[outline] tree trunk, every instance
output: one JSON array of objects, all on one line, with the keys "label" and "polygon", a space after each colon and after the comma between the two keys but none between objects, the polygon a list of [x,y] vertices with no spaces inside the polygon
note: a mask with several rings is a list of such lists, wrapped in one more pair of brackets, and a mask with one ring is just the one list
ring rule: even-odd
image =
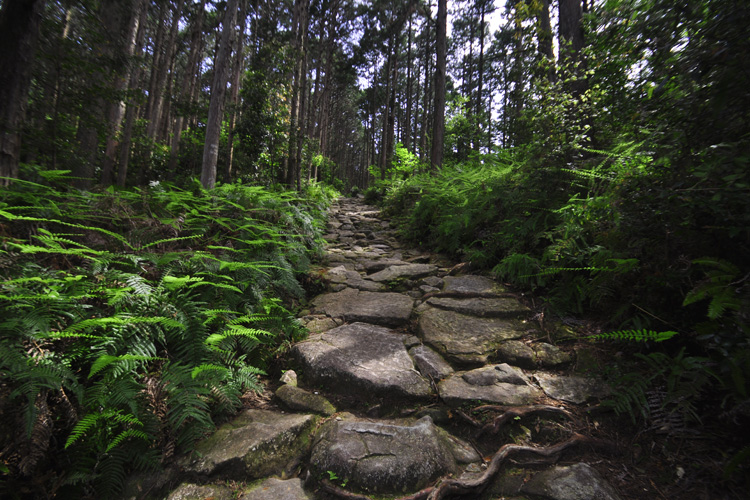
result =
[{"label": "tree trunk", "polygon": [[[201,53],[203,37],[202,38],[205,13],[205,8],[206,0],[201,0],[194,20],[191,27],[190,51],[183,76],[182,83],[180,87],[180,94],[179,101],[182,106],[186,106],[191,103],[193,91],[195,85],[196,75],[199,69],[198,64]],[[179,155],[181,136],[185,121],[184,109],[177,111],[173,126],[171,142],[170,157],[169,165],[168,169],[170,178],[174,178],[176,174]]]},{"label": "tree trunk", "polygon": [[18,174],[21,140],[21,131],[25,115],[27,100],[31,79],[32,62],[38,38],[42,14],[46,0],[5,0],[0,13],[0,178],[0,185],[5,186],[10,184],[12,178],[17,178]]},{"label": "tree trunk", "polygon": [[233,32],[238,10],[238,0],[228,0],[223,21],[221,40],[214,67],[214,76],[211,89],[211,94],[203,155],[201,175],[201,183],[205,189],[211,189],[215,186],[216,180],[219,143],[223,112],[223,107],[227,84]]},{"label": "tree trunk", "polygon": [[[130,80],[130,76],[134,65],[132,59],[135,52],[138,34],[141,21],[141,14],[147,7],[147,0],[136,0],[135,5],[124,34],[124,42],[121,48],[121,52],[126,61],[125,70],[115,79],[114,88],[115,94],[118,95],[123,92]],[[110,185],[112,180],[115,158],[117,136],[120,130],[125,112],[125,103],[121,98],[109,104],[107,114],[108,126],[101,181],[103,185]]]},{"label": "tree trunk", "polygon": [[[120,156],[117,180],[118,186],[125,186],[126,182],[132,144],[132,134],[139,106],[136,100],[131,97],[127,105],[120,149]],[[138,57],[142,51],[145,37],[148,6],[148,2],[145,7],[141,12],[134,56]],[[129,84],[129,89],[136,89],[141,79],[142,70],[137,66],[134,72],[132,72]]]},{"label": "tree trunk", "polygon": [[553,48],[553,35],[551,25],[549,9],[550,7],[550,0],[541,0],[539,10],[537,15],[538,23],[538,30],[539,50],[540,56],[544,57],[548,66],[547,77],[550,82],[555,82],[555,66]]},{"label": "tree trunk", "polygon": [[239,90],[241,79],[244,55],[245,35],[247,12],[247,0],[241,0],[240,11],[240,27],[235,46],[236,48],[233,62],[230,99],[231,113],[231,117],[229,125],[228,146],[228,159],[224,174],[224,182],[227,183],[231,182],[234,156],[234,146],[235,128],[237,123],[239,112],[238,106],[239,100]]},{"label": "tree trunk", "polygon": [[442,166],[444,149],[445,113],[446,75],[446,38],[447,16],[447,0],[438,0],[436,48],[435,91],[433,125],[433,138],[431,160],[432,169],[437,169]]},{"label": "tree trunk", "polygon": [[573,80],[569,87],[571,92],[574,96],[580,95],[586,89],[586,83],[583,75],[582,60],[581,56],[584,43],[584,35],[582,21],[582,11],[581,0],[560,0],[559,9],[559,59],[561,67]]}]

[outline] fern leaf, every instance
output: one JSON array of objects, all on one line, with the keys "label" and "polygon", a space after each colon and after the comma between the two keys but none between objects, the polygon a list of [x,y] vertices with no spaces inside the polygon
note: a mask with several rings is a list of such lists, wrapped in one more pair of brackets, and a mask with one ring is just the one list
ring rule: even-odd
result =
[{"label": "fern leaf", "polygon": [[592,340],[619,340],[637,342],[661,342],[669,339],[678,334],[678,332],[670,331],[657,332],[650,330],[643,329],[639,330],[623,330],[612,332],[608,332],[585,337]]}]

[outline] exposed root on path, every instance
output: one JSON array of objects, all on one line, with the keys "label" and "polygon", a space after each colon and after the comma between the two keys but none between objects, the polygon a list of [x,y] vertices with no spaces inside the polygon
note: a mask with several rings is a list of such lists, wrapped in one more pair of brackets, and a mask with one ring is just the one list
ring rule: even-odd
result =
[{"label": "exposed root on path", "polygon": [[[500,471],[503,464],[512,457],[521,454],[530,454],[535,456],[533,463],[537,465],[543,463],[555,463],[563,451],[573,447],[585,445],[613,450],[615,445],[608,441],[599,440],[576,433],[567,440],[549,447],[537,447],[513,444],[505,444],[497,451],[490,461],[486,470],[478,476],[461,479],[442,478],[434,485],[408,496],[400,497],[396,500],[444,500],[460,496],[481,493]],[[341,499],[350,500],[371,500],[371,497],[346,491],[324,479],[320,484],[325,491]]]},{"label": "exposed root on path", "polygon": [[492,405],[483,405],[473,409],[473,411],[501,411],[503,413],[495,417],[492,422],[485,424],[480,430],[479,435],[486,433],[497,434],[502,426],[510,420],[531,415],[547,416],[562,415],[573,420],[573,415],[564,408],[548,405],[534,405],[511,407]]}]

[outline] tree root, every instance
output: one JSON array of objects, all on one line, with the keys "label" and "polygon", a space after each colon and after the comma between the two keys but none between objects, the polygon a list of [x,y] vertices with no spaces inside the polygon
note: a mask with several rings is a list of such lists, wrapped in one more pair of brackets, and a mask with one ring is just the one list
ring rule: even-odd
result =
[{"label": "tree root", "polygon": [[485,424],[479,432],[479,436],[485,433],[497,434],[502,426],[509,420],[532,415],[563,415],[571,419],[574,417],[569,412],[563,408],[547,405],[534,405],[514,407],[507,407],[491,405],[486,405],[474,408],[474,411],[485,411],[489,410],[502,411],[503,413],[495,417],[492,422]]},{"label": "tree root", "polygon": [[[498,450],[490,461],[486,470],[478,476],[464,479],[455,479],[443,478],[434,485],[408,496],[400,497],[395,500],[444,500],[453,497],[481,493],[499,472],[503,464],[513,456],[526,453],[536,455],[543,460],[534,460],[534,464],[545,463],[554,463],[559,458],[559,454],[570,448],[581,445],[588,445],[613,449],[613,443],[599,440],[575,433],[572,437],[565,441],[549,447],[539,448],[531,446],[511,444],[504,445]],[[324,490],[337,498],[348,500],[371,500],[370,497],[346,491],[334,485],[327,480],[323,480],[320,484]]]}]

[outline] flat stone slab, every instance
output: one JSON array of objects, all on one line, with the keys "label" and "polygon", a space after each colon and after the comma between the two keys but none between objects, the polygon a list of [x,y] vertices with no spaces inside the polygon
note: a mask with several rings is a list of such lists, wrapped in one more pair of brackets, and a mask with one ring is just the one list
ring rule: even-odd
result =
[{"label": "flat stone slab", "polygon": [[385,293],[369,292],[348,288],[339,292],[320,295],[312,301],[314,309],[335,318],[339,317],[352,322],[364,322],[391,327],[400,326],[407,322],[411,314],[414,303],[414,299],[400,293]]},{"label": "flat stone slab", "polygon": [[286,414],[263,410],[248,409],[243,411],[232,421],[222,426],[208,438],[196,444],[193,460],[183,465],[186,471],[193,475],[205,477],[220,477],[253,479],[284,472],[289,465],[297,460],[307,452],[311,433],[318,418],[312,415],[294,414]]},{"label": "flat stone slab", "polygon": [[579,463],[569,466],[559,466],[537,473],[521,487],[521,492],[551,500],[620,500],[620,497],[613,487],[592,467],[584,463]]},{"label": "flat stone slab", "polygon": [[302,480],[298,478],[283,480],[276,478],[269,478],[245,491],[239,500],[313,500],[313,496],[304,490]]},{"label": "flat stone slab", "polygon": [[336,412],[336,408],[324,397],[289,384],[279,386],[275,394],[288,408],[294,410],[314,413],[326,416],[332,415]]},{"label": "flat stone slab", "polygon": [[414,361],[418,369],[422,375],[429,377],[435,380],[439,380],[444,378],[454,372],[453,368],[436,352],[427,346],[423,345],[419,345],[410,349],[409,353]]},{"label": "flat stone slab", "polygon": [[408,355],[405,343],[410,337],[386,328],[366,323],[354,323],[336,328],[322,334],[313,336],[293,347],[292,353],[304,367],[304,374],[314,383],[322,383],[334,391],[358,394],[370,392],[385,396],[396,396],[418,398],[426,398],[433,393],[430,383],[416,371],[412,358]]},{"label": "flat stone slab", "polygon": [[529,314],[531,310],[514,299],[510,298],[484,298],[480,297],[472,298],[460,299],[444,297],[432,297],[427,300],[427,303],[435,307],[474,316],[485,317],[516,318],[523,318]]},{"label": "flat stone slab", "polygon": [[425,277],[434,274],[437,270],[437,266],[429,264],[408,264],[406,265],[401,265],[391,266],[368,276],[369,279],[375,282],[384,282],[407,278],[410,279],[416,279]]},{"label": "flat stone slab", "polygon": [[419,330],[424,342],[432,347],[450,361],[468,365],[482,365],[487,363],[490,355],[494,353],[500,343],[505,340],[520,338],[525,334],[522,322],[500,318],[483,318],[465,315],[454,311],[445,310],[427,306],[422,312],[419,318]]},{"label": "flat stone slab", "polygon": [[444,286],[443,291],[456,294],[473,295],[495,295],[503,293],[506,291],[503,287],[491,279],[483,276],[475,275],[466,275],[462,276],[446,276],[444,279]]},{"label": "flat stone slab", "polygon": [[339,420],[332,420],[324,424],[313,446],[310,464],[311,473],[315,476],[328,477],[329,471],[337,476],[338,480],[348,482],[345,488],[369,493],[407,493],[421,489],[439,477],[457,471],[457,462],[477,461],[481,458],[467,446],[461,446],[457,440],[435,426],[429,416],[415,421],[375,421],[350,417]]},{"label": "flat stone slab", "polygon": [[531,403],[542,395],[542,391],[531,385],[530,380],[520,369],[504,364],[488,366],[464,372],[457,372],[439,383],[438,390],[441,399],[451,406],[458,406],[479,401],[483,402],[506,405],[523,405]]},{"label": "flat stone slab", "polygon": [[552,368],[570,364],[574,359],[574,355],[564,351],[553,345],[541,342],[530,345],[518,340],[510,340],[502,343],[498,346],[497,355],[498,360],[506,362],[523,368],[532,369],[540,367],[548,368]]},{"label": "flat stone slab", "polygon": [[341,325],[344,321],[341,319],[336,319],[322,315],[304,318],[302,322],[305,327],[312,333],[320,333],[331,329]]},{"label": "flat stone slab", "polygon": [[[364,270],[369,274],[375,273],[385,269],[391,266],[399,266],[408,265],[408,263],[404,261],[397,259],[380,259],[378,260],[370,260],[362,262]],[[381,245],[371,245],[371,247],[378,247]]]},{"label": "flat stone slab", "polygon": [[181,483],[167,498],[167,500],[204,500],[210,498],[216,500],[231,500],[234,498],[232,490],[226,486],[218,485],[200,485],[189,483]]},{"label": "flat stone slab", "polygon": [[385,290],[385,286],[382,284],[374,282],[368,279],[364,279],[357,271],[345,269],[345,266],[338,266],[327,271],[326,276],[332,283],[343,284],[349,287],[364,291],[377,292]]},{"label": "flat stone slab", "polygon": [[578,404],[582,404],[590,400],[601,399],[611,394],[611,389],[604,383],[598,380],[577,376],[565,376],[548,373],[536,372],[535,378],[544,391],[549,397]]}]

